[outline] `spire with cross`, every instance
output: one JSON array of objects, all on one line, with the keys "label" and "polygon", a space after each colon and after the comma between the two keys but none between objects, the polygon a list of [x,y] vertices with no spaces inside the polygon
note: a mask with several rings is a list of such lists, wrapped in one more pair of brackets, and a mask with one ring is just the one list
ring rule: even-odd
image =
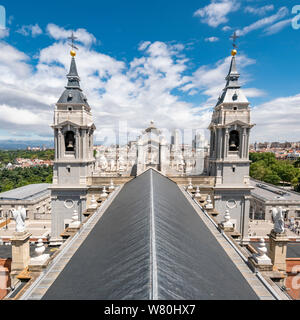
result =
[{"label": "spire with cross", "polygon": [[72,33],[70,37],[67,39],[71,40],[71,43],[68,44],[70,45],[72,49],[71,52],[71,56],[74,57],[76,56],[76,51],[74,50],[80,50],[75,46],[74,42],[75,44],[75,40],[79,39],[76,37],[75,36],[73,30]]},{"label": "spire with cross", "polygon": [[234,33],[234,34],[229,38],[233,40],[233,47],[236,49],[237,48],[236,41],[239,37],[240,38],[237,34],[236,30]]},{"label": "spire with cross", "polygon": [[239,37],[236,31],[235,30],[234,34],[229,38],[233,40],[233,51],[232,49],[231,54],[233,57],[237,54],[237,50],[236,50],[237,48],[236,41]]}]

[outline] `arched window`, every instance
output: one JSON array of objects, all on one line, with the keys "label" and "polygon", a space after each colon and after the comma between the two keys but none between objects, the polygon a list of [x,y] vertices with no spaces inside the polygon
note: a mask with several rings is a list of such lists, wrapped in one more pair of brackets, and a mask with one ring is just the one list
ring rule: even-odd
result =
[{"label": "arched window", "polygon": [[240,142],[239,136],[239,132],[235,130],[234,130],[230,132],[229,145],[229,151],[237,151],[239,150]]},{"label": "arched window", "polygon": [[65,145],[66,151],[73,152],[75,149],[75,135],[73,131],[67,131],[65,135]]}]

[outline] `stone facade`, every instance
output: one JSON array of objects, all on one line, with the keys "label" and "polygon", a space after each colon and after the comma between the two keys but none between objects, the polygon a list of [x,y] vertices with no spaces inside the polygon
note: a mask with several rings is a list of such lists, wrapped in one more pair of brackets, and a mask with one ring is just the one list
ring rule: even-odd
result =
[{"label": "stone facade", "polygon": [[73,57],[71,63],[70,71],[67,76],[68,80],[68,84],[57,104],[55,109],[53,129],[54,129],[55,155],[53,178],[53,184],[51,188],[52,212],[52,230],[51,235],[54,242],[57,237],[58,239],[65,228],[71,222],[74,209],[79,213],[79,220],[82,221],[82,213],[86,210],[87,192],[87,178],[92,175],[95,162],[93,154],[93,136],[95,128],[90,107],[85,96],[80,88],[75,58]]},{"label": "stone facade", "polygon": [[13,218],[12,213],[12,209],[15,209],[20,206],[26,208],[26,218],[30,220],[51,220],[51,197],[50,190],[47,189],[51,186],[48,184],[37,184],[35,185],[30,185],[23,187],[19,188],[6,192],[0,194],[0,219]]},{"label": "stone facade", "polygon": [[[237,231],[241,233],[243,239],[248,238],[248,226],[251,190],[249,172],[250,163],[249,158],[249,141],[250,131],[253,126],[250,119],[250,104],[242,91],[238,80],[240,75],[237,71],[236,64],[236,59],[233,55],[229,72],[226,78],[227,83],[214,109],[210,126],[209,127],[211,133],[210,146],[209,175],[215,177],[215,209],[221,213],[225,213],[226,210],[230,210],[230,215],[235,224]],[[222,219],[224,215],[220,215],[217,219]]]},{"label": "stone facade", "polygon": [[150,167],[154,168],[162,172],[162,173],[166,173],[168,166],[169,168],[168,146],[165,137],[161,136],[161,132],[154,126],[154,122],[151,122],[149,127],[144,131],[142,136],[139,137],[137,144],[137,175],[141,174]]},{"label": "stone facade", "polygon": [[300,220],[300,194],[292,191],[288,190],[263,182],[251,179],[250,183],[254,188],[251,193],[252,195],[250,202],[250,219],[257,220],[263,220],[272,221],[272,207],[282,207],[284,211],[284,219],[287,220],[293,217],[297,220]]}]

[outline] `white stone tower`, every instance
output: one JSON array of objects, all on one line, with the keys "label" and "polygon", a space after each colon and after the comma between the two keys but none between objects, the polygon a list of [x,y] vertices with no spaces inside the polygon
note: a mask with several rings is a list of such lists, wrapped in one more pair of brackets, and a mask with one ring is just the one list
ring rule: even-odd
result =
[{"label": "white stone tower", "polygon": [[168,145],[166,139],[161,135],[161,131],[156,128],[153,121],[151,121],[149,126],[143,133],[139,138],[137,144],[137,175],[141,174],[150,167],[154,168],[165,174],[169,165],[168,152]]},{"label": "white stone tower", "polygon": [[72,221],[72,216],[75,209],[78,213],[80,222],[82,219],[82,213],[86,209],[87,191],[87,179],[91,174],[95,160],[93,154],[93,136],[95,128],[90,107],[85,96],[80,87],[80,79],[78,75],[75,59],[76,52],[72,49],[71,53],[72,59],[69,74],[67,75],[68,83],[65,90],[57,103],[55,108],[53,130],[54,128],[55,156],[53,178],[53,184],[51,188],[52,225],[51,236],[52,240],[59,239],[60,235],[67,225]]},{"label": "white stone tower", "polygon": [[236,67],[236,50],[232,50],[232,58],[229,72],[226,78],[227,83],[214,109],[211,123],[209,128],[211,132],[209,165],[209,176],[216,176],[215,185],[215,207],[220,212],[230,211],[230,215],[235,225],[236,230],[240,232],[244,241],[248,236],[249,206],[250,190],[249,165],[250,167],[249,154],[249,141],[250,131],[253,126],[250,119],[250,109],[249,102],[243,93],[238,80],[240,76]]},{"label": "white stone tower", "polygon": [[194,174],[197,175],[201,175],[204,173],[205,165],[205,138],[203,134],[198,133],[195,138],[195,148],[196,152],[195,157],[196,164],[194,170]]}]

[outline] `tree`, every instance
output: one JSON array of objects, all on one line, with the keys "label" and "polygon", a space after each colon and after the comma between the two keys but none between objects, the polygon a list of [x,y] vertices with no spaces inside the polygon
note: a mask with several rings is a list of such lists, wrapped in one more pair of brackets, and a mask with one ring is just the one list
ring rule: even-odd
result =
[{"label": "tree", "polygon": [[271,184],[277,185],[279,184],[281,180],[280,178],[277,174],[271,173],[272,174],[268,174],[264,176],[264,181]]}]

